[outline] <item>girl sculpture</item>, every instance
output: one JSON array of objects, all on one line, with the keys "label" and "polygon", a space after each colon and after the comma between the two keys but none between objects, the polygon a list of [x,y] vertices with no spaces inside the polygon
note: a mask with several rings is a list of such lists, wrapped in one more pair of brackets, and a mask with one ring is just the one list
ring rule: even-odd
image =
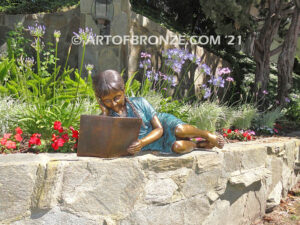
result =
[{"label": "girl sculpture", "polygon": [[[207,131],[201,130],[191,125],[185,123],[171,114],[163,113],[157,113],[147,100],[142,97],[133,97],[129,98],[125,96],[124,89],[124,81],[118,72],[113,70],[108,70],[99,73],[93,77],[93,84],[96,97],[102,111],[101,115],[117,117],[137,117],[142,119],[142,124],[138,138],[127,150],[130,154],[134,154],[142,150],[158,150],[163,153],[187,153],[196,148],[210,148],[214,147],[223,148],[224,144],[223,138],[212,134]],[[206,139],[206,142],[196,143],[189,140],[195,137],[202,137]]]}]

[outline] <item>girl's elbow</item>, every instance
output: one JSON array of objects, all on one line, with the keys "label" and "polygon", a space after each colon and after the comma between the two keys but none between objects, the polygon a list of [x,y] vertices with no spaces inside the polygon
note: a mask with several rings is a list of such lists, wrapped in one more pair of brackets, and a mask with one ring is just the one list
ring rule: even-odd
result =
[{"label": "girl's elbow", "polygon": [[163,128],[158,128],[159,130],[160,137],[163,136]]}]

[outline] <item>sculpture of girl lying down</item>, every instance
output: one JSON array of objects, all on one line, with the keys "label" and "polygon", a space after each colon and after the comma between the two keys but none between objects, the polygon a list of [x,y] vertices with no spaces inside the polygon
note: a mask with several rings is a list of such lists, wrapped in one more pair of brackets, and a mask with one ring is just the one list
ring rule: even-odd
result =
[{"label": "sculpture of girl lying down", "polygon": [[[224,140],[221,136],[217,136],[207,131],[199,129],[192,125],[187,124],[169,113],[157,113],[148,101],[142,97],[126,97],[124,90],[124,83],[123,79],[117,71],[111,70],[107,70],[99,73],[93,77],[93,84],[96,97],[100,107],[104,116],[123,117],[137,117],[143,120],[139,135],[138,140],[131,144],[127,151],[131,154],[134,154],[146,150],[157,150],[163,153],[170,153],[174,152],[179,154],[191,152],[194,148],[210,148],[214,147],[223,148],[224,144]],[[190,138],[194,138],[196,137],[201,137],[205,139],[205,142],[196,142],[190,141]]]}]

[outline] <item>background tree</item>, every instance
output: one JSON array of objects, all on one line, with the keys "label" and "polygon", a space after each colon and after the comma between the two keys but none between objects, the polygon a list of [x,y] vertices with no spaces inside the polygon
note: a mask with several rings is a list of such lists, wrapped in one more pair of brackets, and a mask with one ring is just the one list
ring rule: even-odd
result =
[{"label": "background tree", "polygon": [[292,13],[292,17],[291,22],[283,43],[278,49],[282,49],[278,59],[278,87],[277,98],[281,105],[283,105],[286,103],[286,99],[293,85],[292,72],[293,74],[294,60],[298,38],[300,31],[300,0],[294,0],[290,3],[294,3],[290,10]]}]

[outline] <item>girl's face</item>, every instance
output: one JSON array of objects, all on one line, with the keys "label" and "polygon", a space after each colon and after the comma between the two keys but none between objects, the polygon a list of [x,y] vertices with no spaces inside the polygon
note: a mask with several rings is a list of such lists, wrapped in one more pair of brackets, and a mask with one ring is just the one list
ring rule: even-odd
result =
[{"label": "girl's face", "polygon": [[111,91],[109,95],[102,97],[101,100],[106,107],[111,109],[116,112],[120,112],[123,108],[125,104],[125,98],[124,91]]}]

